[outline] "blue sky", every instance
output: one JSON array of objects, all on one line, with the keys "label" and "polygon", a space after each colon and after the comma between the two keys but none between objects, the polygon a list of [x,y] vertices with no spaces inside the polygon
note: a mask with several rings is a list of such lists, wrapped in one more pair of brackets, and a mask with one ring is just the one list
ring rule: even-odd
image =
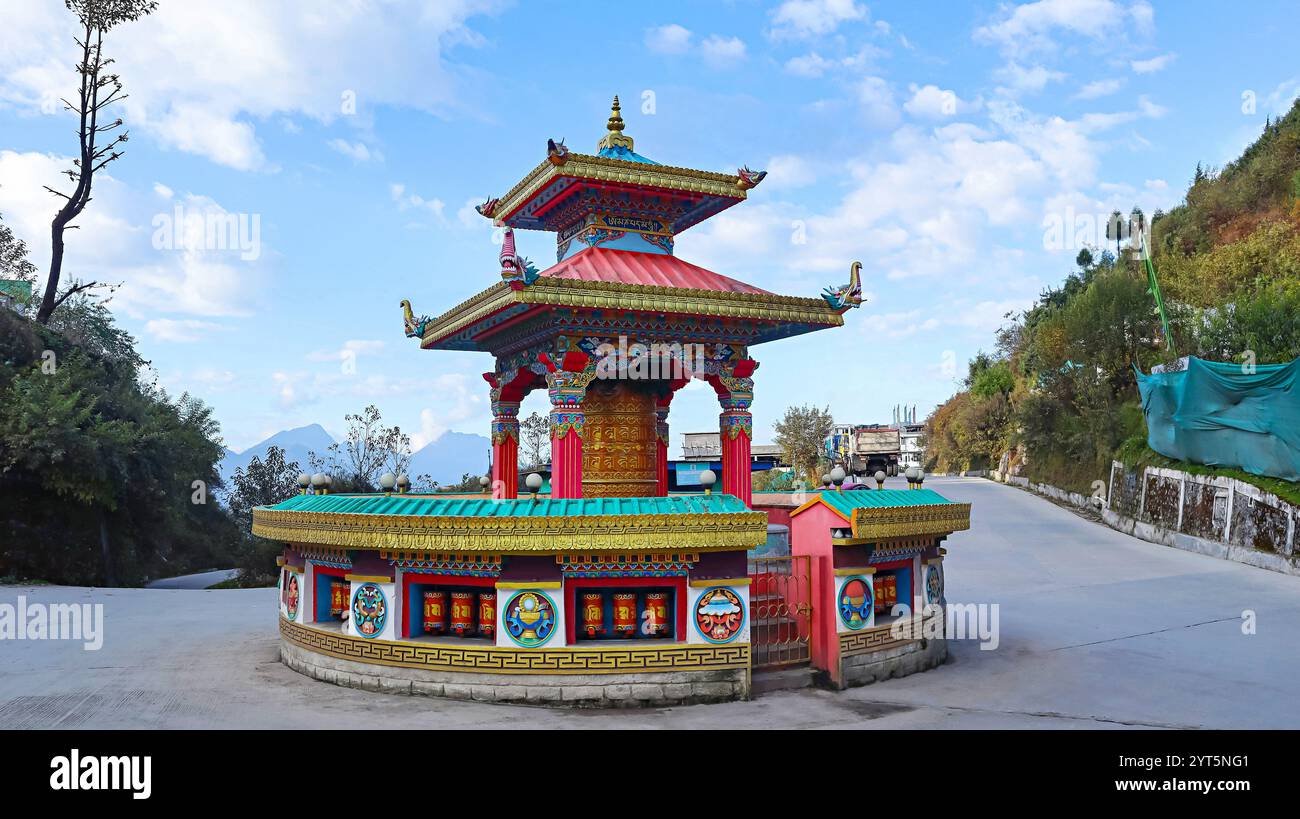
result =
[{"label": "blue sky", "polygon": [[[493,232],[469,206],[505,191],[543,158],[548,136],[592,152],[616,92],[637,151],[663,163],[729,172],[743,164],[771,171],[747,202],[679,236],[676,253],[685,259],[781,293],[812,296],[846,279],[850,261],[863,260],[867,304],[849,314],[844,328],[757,347],[756,437],[768,441],[772,423],[791,402],[827,405],[844,422],[888,421],[894,403],[916,404],[921,418],[952,393],[970,355],[990,347],[996,326],[1070,271],[1077,246],[1047,247],[1044,224],[1049,218],[1176,205],[1197,162],[1218,166],[1234,157],[1300,89],[1293,53],[1296,13],[1290,4],[1076,0],[958,4],[808,0],[622,4],[534,2],[162,2],[157,14],[112,33],[107,45],[131,97],[119,108],[132,133],[125,158],[113,164],[70,240],[65,271],[123,283],[111,304],[169,391],[191,390],[214,406],[228,446],[239,450],[278,430],[315,422],[339,434],[345,414],[372,402],[422,444],[449,429],[487,434],[487,354],[423,352],[403,336],[399,300],[410,297],[419,313],[438,314],[497,280]],[[0,1],[0,211],[45,268],[54,198],[44,191],[75,150],[72,120],[51,101],[73,91],[72,19],[59,2]],[[244,250],[158,240],[179,207],[182,215],[229,214],[259,234]],[[716,428],[717,405],[707,389],[695,386],[674,401],[673,433]],[[520,233],[521,252],[544,264],[555,257],[552,234]],[[523,410],[546,411],[545,395],[533,395]]]}]

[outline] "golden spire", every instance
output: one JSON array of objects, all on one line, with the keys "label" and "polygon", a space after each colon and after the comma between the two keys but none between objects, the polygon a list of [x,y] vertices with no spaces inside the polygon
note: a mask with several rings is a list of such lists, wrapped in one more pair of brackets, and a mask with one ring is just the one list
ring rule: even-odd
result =
[{"label": "golden spire", "polygon": [[607,148],[621,147],[629,151],[633,150],[633,139],[623,134],[624,122],[620,113],[620,103],[617,95],[614,95],[610,116],[607,122],[608,133],[597,143],[597,151]]}]

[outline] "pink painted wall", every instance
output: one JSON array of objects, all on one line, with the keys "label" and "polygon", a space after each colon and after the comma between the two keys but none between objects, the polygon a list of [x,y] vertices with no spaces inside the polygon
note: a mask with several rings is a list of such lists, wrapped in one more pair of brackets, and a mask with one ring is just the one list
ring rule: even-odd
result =
[{"label": "pink painted wall", "polygon": [[813,631],[811,643],[812,663],[814,667],[828,671],[836,682],[840,682],[840,667],[834,580],[831,529],[847,525],[844,519],[823,504],[815,504],[791,519],[791,536],[792,554],[811,556],[811,588],[813,611]]}]

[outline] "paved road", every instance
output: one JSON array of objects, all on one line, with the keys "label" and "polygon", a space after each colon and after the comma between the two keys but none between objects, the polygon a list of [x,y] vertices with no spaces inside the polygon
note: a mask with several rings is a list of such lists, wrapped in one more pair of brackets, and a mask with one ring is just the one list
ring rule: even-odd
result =
[{"label": "paved road", "polygon": [[[1300,727],[1295,685],[1300,676],[1300,579],[1130,539],[1027,492],[977,479],[933,479],[926,483],[953,499],[974,502],[973,529],[950,538],[946,570],[949,601],[1000,604],[1000,646],[984,652],[973,642],[954,643],[951,662],[930,672],[843,692],[804,691],[769,694],[751,702],[634,712],[578,712],[395,696],[345,689],[303,678],[278,662],[274,590],[98,590],[62,587],[0,587],[0,603],[13,603],[20,594],[34,601],[103,602],[107,621],[103,649],[85,652],[78,643],[0,642],[0,727],[409,727],[646,727],[945,728]],[[1241,616],[1246,609],[1256,612],[1257,634],[1243,636]]]},{"label": "paved road", "polygon": [[207,589],[211,586],[234,578],[239,572],[235,569],[225,569],[161,579],[149,583],[145,588],[154,589]]}]

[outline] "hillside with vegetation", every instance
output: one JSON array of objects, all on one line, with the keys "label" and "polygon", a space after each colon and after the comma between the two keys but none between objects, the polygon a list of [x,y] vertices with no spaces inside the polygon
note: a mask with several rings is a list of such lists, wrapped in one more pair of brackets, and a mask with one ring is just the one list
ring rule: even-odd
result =
[{"label": "hillside with vegetation", "polygon": [[[1151,244],[1173,336],[1171,353],[1137,253],[1085,248],[1060,286],[1047,289],[1031,308],[999,330],[991,351],[971,359],[961,390],[926,419],[927,468],[943,471],[992,468],[1017,471],[1031,479],[1086,493],[1094,480],[1105,480],[1114,457],[1129,463],[1169,463],[1146,447],[1146,428],[1132,366],[1144,369],[1188,355],[1225,362],[1281,363],[1300,357],[1300,100],[1285,116],[1267,123],[1261,136],[1236,160],[1220,169],[1197,167],[1183,203],[1168,212],[1151,215]],[[1236,476],[1292,498],[1300,494],[1292,483],[1202,467],[1198,471]],[[1144,217],[1134,208],[1133,222]]]}]

